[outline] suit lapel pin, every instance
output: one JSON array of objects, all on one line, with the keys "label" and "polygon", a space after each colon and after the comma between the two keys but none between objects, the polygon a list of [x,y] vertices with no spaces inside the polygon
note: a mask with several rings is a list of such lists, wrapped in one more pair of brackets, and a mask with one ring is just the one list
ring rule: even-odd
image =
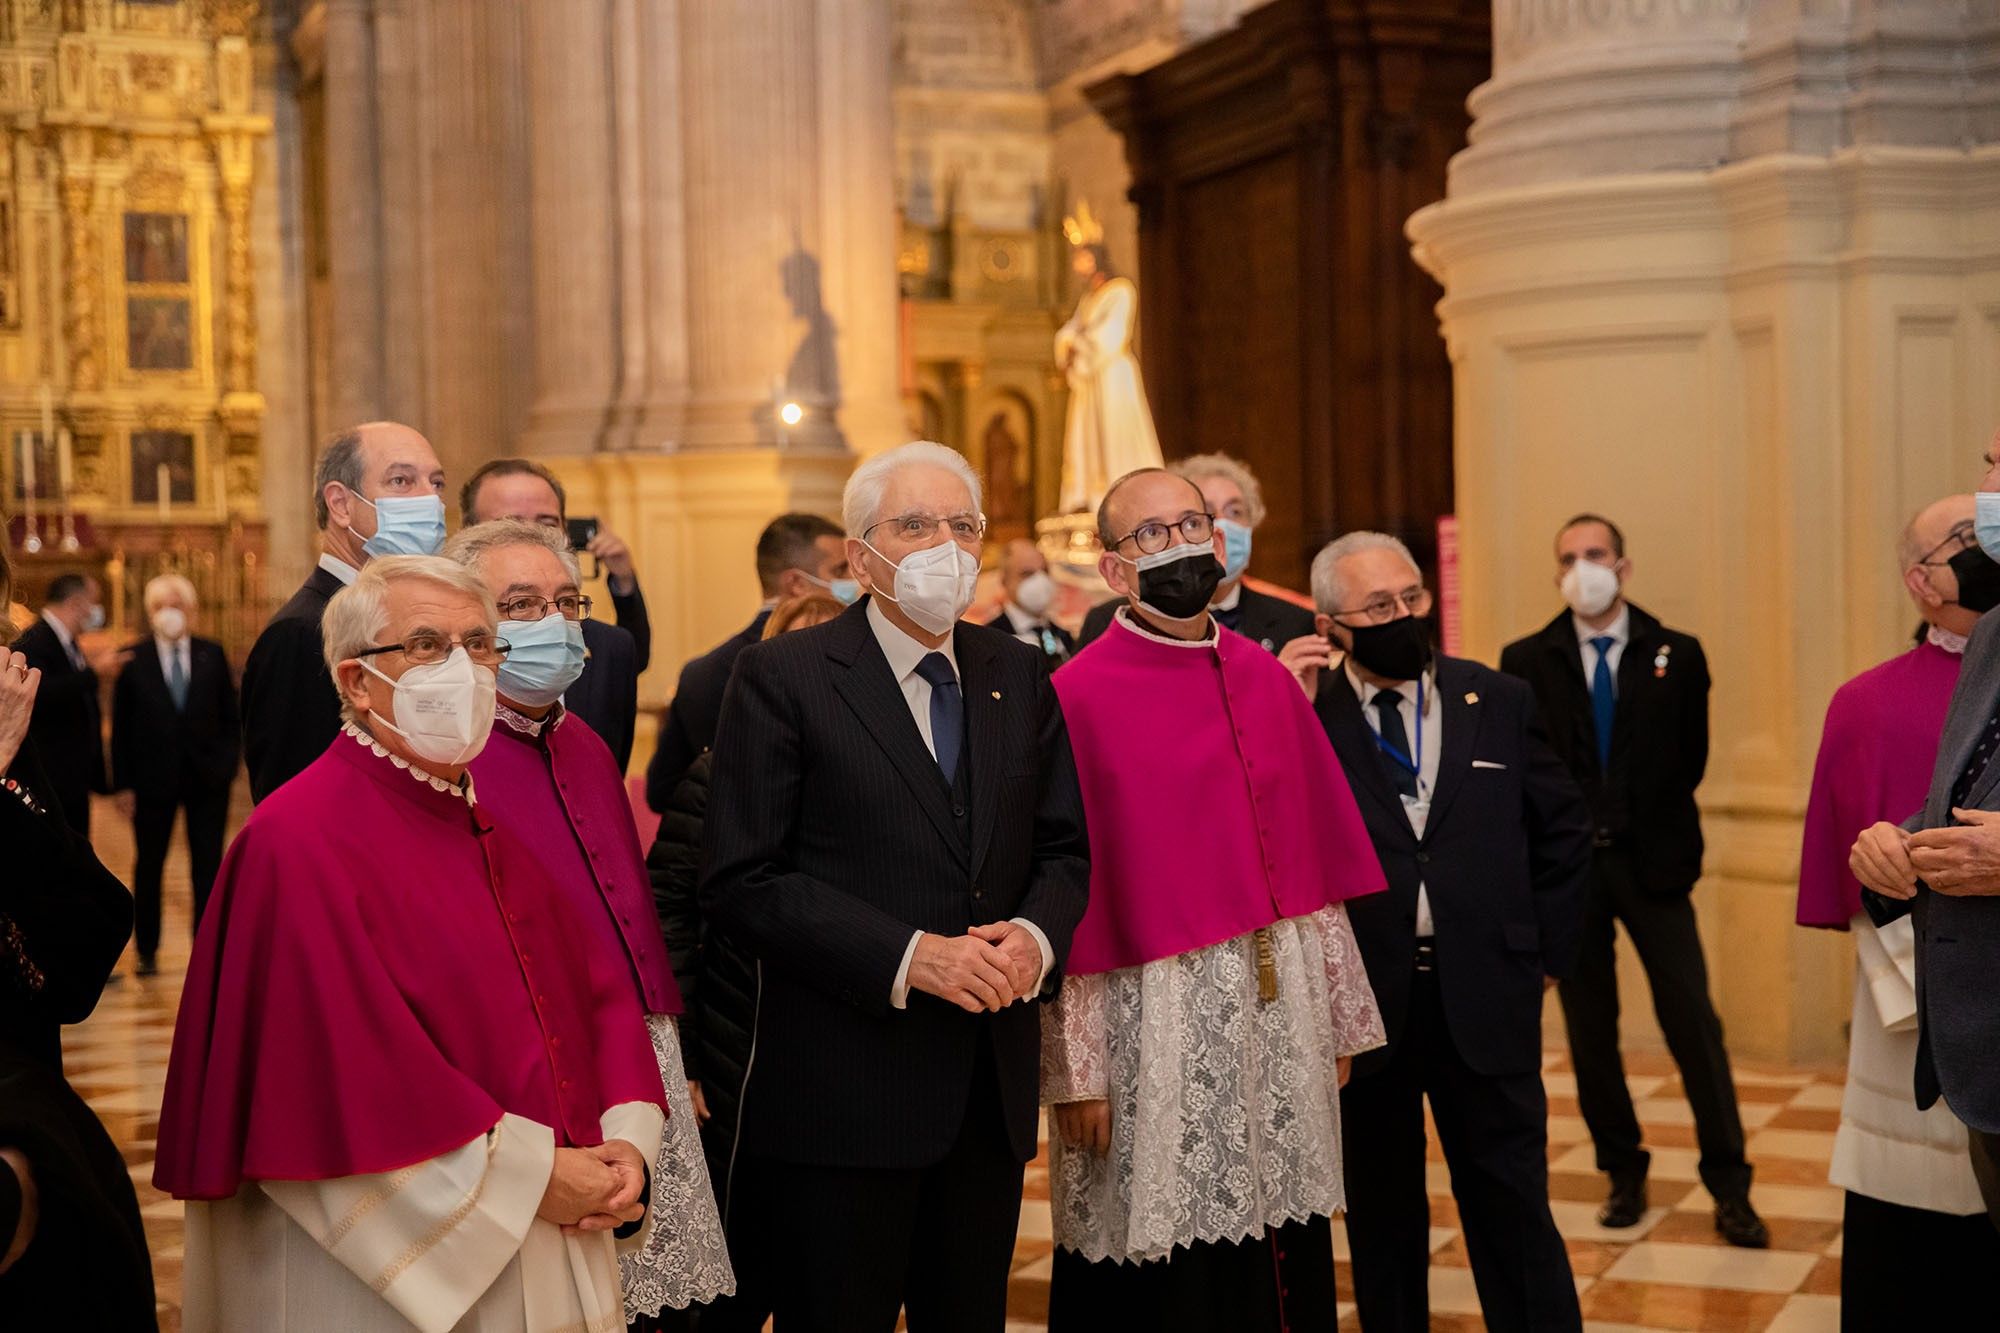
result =
[{"label": "suit lapel pin", "polygon": [[1479,701],[1479,695],[1475,692],[1467,692],[1464,697],[1464,701],[1466,705],[1476,705]]},{"label": "suit lapel pin", "polygon": [[1667,673],[1671,644],[1662,644],[1658,649],[1654,662],[1654,674],[1656,678],[1663,678]]},{"label": "suit lapel pin", "polygon": [[991,696],[995,701],[1002,699],[1002,693],[996,690],[991,692]]}]

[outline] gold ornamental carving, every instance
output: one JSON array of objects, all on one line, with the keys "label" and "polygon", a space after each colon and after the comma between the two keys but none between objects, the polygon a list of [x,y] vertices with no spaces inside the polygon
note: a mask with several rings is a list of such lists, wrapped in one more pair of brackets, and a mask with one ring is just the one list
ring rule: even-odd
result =
[{"label": "gold ornamental carving", "polygon": [[225,333],[226,345],[225,387],[232,394],[255,393],[256,357],[253,269],[250,235],[252,183],[247,179],[225,181],[222,190],[226,251]]},{"label": "gold ornamental carving", "polygon": [[64,335],[69,357],[69,383],[73,390],[92,391],[102,388],[103,376],[100,311],[102,303],[102,287],[96,228],[92,214],[94,183],[87,177],[65,177],[60,186],[65,245]]}]

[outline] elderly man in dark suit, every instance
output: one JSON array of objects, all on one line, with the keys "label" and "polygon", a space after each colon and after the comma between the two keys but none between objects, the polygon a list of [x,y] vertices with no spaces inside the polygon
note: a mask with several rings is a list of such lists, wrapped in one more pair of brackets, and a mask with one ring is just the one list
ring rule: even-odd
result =
[{"label": "elderly man in dark suit", "polygon": [[437,554],[445,540],[444,470],[429,442],[413,428],[393,422],[373,422],[338,432],[323,445],[316,469],[314,507],[323,550],[316,568],[290,600],[274,614],[251,649],[241,681],[244,746],[253,800],[259,802],[318,758],[340,730],[339,702],[322,654],[321,622],[328,602],[374,556],[400,554]]},{"label": "elderly man in dark suit", "polygon": [[[629,765],[636,727],[638,677],[650,663],[650,621],[630,550],[621,539],[600,526],[586,549],[604,566],[612,604],[612,621],[588,616],[582,623],[587,659],[583,672],[564,695],[564,707],[579,716],[607,743],[621,774]],[[460,498],[461,524],[470,525],[501,519],[517,519],[567,533],[566,492],[552,471],[526,458],[502,458],[485,463],[464,483]]]},{"label": "elderly man in dark suit", "polygon": [[1065,661],[1076,652],[1077,643],[1070,633],[1047,618],[1057,588],[1049,573],[1047,560],[1031,540],[1015,539],[1005,545],[999,563],[1003,601],[1000,611],[985,624],[1002,631],[1043,652],[1050,659],[1052,667]]},{"label": "elderly man in dark suit", "polygon": [[744,648],[760,640],[770,609],[780,601],[824,591],[848,605],[858,596],[839,526],[820,515],[794,512],[775,517],[761,532],[754,555],[763,603],[749,625],[683,667],[671,704],[663,715],[658,742],[646,773],[646,799],[652,810],[664,814],[681,779],[697,756],[712,748],[724,694],[736,657]]},{"label": "elderly man in dark suit", "polygon": [[844,494],[848,557],[872,595],[832,622],[749,646],[739,655],[716,733],[701,901],[712,920],[760,961],[752,1066],[742,1099],[737,1188],[758,1246],[733,1258],[774,1294],[778,1329],[892,1330],[903,1308],[912,1332],[1002,1330],[1024,1166],[1037,1148],[1040,1011],[1027,1001],[1047,993],[1086,905],[1088,841],[1069,735],[1042,655],[1004,634],[959,620],[972,601],[983,529],[978,481],[962,457],[938,444],[907,444],[857,468]]},{"label": "elderly man in dark suit", "polygon": [[[1879,925],[1910,914],[1915,929],[1918,1046],[1913,1084],[1919,1108],[1928,1109],[1942,1099],[1968,1128],[1972,1162],[1990,1216],[2000,1224],[2000,1006],[1993,1002],[1994,979],[2000,964],[2000,776],[2000,615],[1987,614],[1972,631],[1949,709],[1924,806],[1899,824],[1880,822],[1861,833],[1851,852],[1850,868],[1866,889],[1862,905]],[[1987,557],[2000,560],[2000,459],[1992,456],[1976,500],[1975,535]]]},{"label": "elderly man in dark suit", "polygon": [[1591,805],[1595,846],[1578,967],[1560,990],[1583,1114],[1610,1187],[1598,1221],[1613,1229],[1637,1225],[1647,1209],[1646,1177],[1650,1162],[1620,1056],[1615,931],[1621,921],[1645,969],[1659,1025],[1680,1072],[1695,1123],[1702,1182],[1715,1201],[1715,1228],[1732,1245],[1762,1249],[1770,1237],[1748,1198],[1752,1174],[1721,1023],[1712,1003],[1691,892],[1701,873],[1703,842],[1695,796],[1707,759],[1709,674],[1699,640],[1666,627],[1623,595],[1631,568],[1621,530],[1602,516],[1581,513],[1563,526],[1556,538],[1557,583],[1568,606],[1542,629],[1505,647],[1499,666],[1533,687],[1554,745]]},{"label": "elderly man in dark suit", "polygon": [[1545,987],[1569,972],[1576,957],[1590,842],[1587,807],[1547,740],[1528,687],[1475,662],[1434,654],[1430,634],[1431,595],[1407,547],[1385,534],[1358,531],[1322,549],[1312,568],[1318,625],[1346,655],[1339,666],[1298,670],[1352,786],[1390,885],[1387,893],[1350,901],[1348,911],[1388,1033],[1386,1048],[1357,1057],[1342,1103],[1355,1297],[1363,1327],[1374,1333],[1428,1329],[1429,1226],[1423,1100],[1428,1097],[1445,1156],[1486,1325],[1497,1333],[1553,1333],[1582,1325],[1571,1269],[1548,1202],[1547,1103],[1541,1079],[1541,1015]]},{"label": "elderly man in dark suit", "polygon": [[111,740],[112,786],[133,823],[136,848],[134,935],[140,976],[154,975],[161,932],[162,875],[176,815],[184,810],[190,860],[194,927],[198,925],[222,859],[231,790],[240,760],[240,727],[236,689],[222,644],[190,633],[197,602],[194,587],[180,575],[163,575],[150,580],[143,594],[152,636],[133,646],[114,687]]},{"label": "elderly man in dark suit", "polygon": [[31,732],[46,769],[64,820],[80,835],[90,837],[90,794],[107,792],[99,678],[115,670],[124,658],[121,650],[105,647],[89,653],[81,644],[82,635],[102,629],[104,622],[100,585],[95,578],[81,574],[63,574],[52,580],[40,618],[22,632],[12,647],[43,673],[31,720]]}]

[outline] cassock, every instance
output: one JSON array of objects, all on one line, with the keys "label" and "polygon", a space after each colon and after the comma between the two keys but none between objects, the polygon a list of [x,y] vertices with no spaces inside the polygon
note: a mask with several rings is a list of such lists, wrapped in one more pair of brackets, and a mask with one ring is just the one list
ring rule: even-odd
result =
[{"label": "cassock", "polygon": [[1044,1019],[1043,1101],[1109,1100],[1113,1146],[1103,1156],[1050,1139],[1050,1185],[1056,1249],[1050,1329],[1116,1327],[1259,1329],[1333,1327],[1336,1309],[1329,1216],[1343,1208],[1338,1061],[1383,1043],[1384,1030],[1342,902],[1387,884],[1337,760],[1291,674],[1259,645],[1222,628],[1196,643],[1155,636],[1122,610],[1099,641],[1055,674],[1082,784],[1091,855],[1090,903],[1076,934],[1061,992]]},{"label": "cassock", "polygon": [[607,1232],[569,1234],[536,1216],[558,1149],[625,1139],[649,1162],[656,1158],[665,1114],[661,1078],[624,962],[593,947],[566,898],[521,839],[480,810],[472,783],[458,788],[394,757],[349,723],[322,757],[259,806],[228,853],[187,972],[160,1120],[155,1185],[187,1203],[183,1309],[189,1329],[471,1330],[476,1332],[623,1328],[616,1246],[624,1245]]},{"label": "cassock", "polygon": [[622,963],[645,1018],[670,1111],[652,1171],[652,1215],[662,1223],[649,1228],[640,1246],[621,1256],[627,1320],[714,1299],[735,1287],[681,1055],[677,1021],[684,1007],[669,964],[631,809],[614,755],[583,719],[559,706],[539,722],[501,703],[489,742],[469,768],[485,810],[495,821],[515,831],[533,831],[527,842],[564,898],[573,923],[588,936],[593,949]]},{"label": "cassock", "polygon": [[1907,915],[1877,927],[1861,907],[1861,886],[1848,869],[1848,855],[1858,835],[1877,821],[1901,822],[1925,802],[1944,720],[1962,663],[1963,639],[1934,628],[1922,644],[1855,677],[1837,690],[1828,708],[1804,825],[1797,920],[1803,926],[1851,930],[1856,944],[1849,1067],[1828,1179],[1848,1192],[1842,1278],[1843,1309],[1860,1321],[1849,1327],[1886,1327],[1931,1313],[1944,1326],[1983,1297],[1987,1276],[2000,1261],[2000,1237],[1989,1223],[1968,1155],[1966,1130],[1944,1103],[1919,1111],[1911,1080],[1918,1050],[1913,923]]}]

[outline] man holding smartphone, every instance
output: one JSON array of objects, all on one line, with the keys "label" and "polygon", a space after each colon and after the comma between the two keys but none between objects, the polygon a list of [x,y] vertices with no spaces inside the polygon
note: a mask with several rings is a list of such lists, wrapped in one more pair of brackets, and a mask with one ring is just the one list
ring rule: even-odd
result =
[{"label": "man holding smartphone", "polygon": [[564,697],[565,707],[578,715],[607,742],[622,774],[628,764],[634,742],[637,708],[637,679],[650,660],[650,623],[629,547],[592,517],[567,518],[565,490],[550,470],[526,458],[501,458],[484,463],[465,483],[460,498],[462,526],[500,519],[514,519],[565,530],[575,551],[592,554],[605,573],[612,603],[610,620],[587,617],[582,624],[588,658],[583,672]]}]

